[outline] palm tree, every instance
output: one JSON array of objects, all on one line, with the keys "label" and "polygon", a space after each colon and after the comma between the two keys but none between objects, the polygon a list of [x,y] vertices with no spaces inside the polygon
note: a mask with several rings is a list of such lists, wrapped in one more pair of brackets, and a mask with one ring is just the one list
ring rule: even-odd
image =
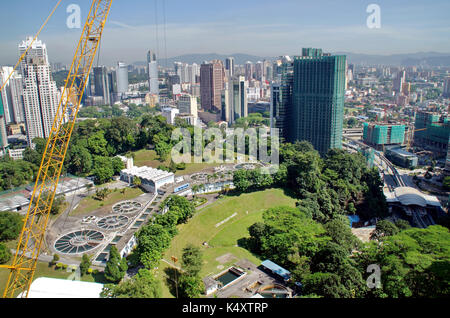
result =
[{"label": "palm tree", "polygon": [[194,195],[198,192],[199,192],[200,188],[200,186],[198,185],[193,185],[192,187],[192,191]]},{"label": "palm tree", "polygon": [[140,187],[142,184],[142,182],[140,178],[138,177],[134,177],[133,180],[133,185],[136,187]]}]

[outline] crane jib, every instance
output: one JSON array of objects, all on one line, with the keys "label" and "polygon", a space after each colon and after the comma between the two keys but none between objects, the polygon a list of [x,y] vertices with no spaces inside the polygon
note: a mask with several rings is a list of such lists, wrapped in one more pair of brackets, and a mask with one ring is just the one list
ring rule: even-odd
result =
[{"label": "crane jib", "polygon": [[[44,238],[51,208],[55,197],[65,158],[89,74],[90,74],[95,56],[97,52],[107,18],[112,4],[112,0],[93,0],[90,10],[79,41],[65,85],[60,103],[53,122],[52,133],[47,142],[26,216],[12,264],[7,266],[11,271],[2,297],[9,298],[17,297],[20,292],[20,297],[28,297],[37,262]],[[68,123],[65,118],[69,118]]]}]

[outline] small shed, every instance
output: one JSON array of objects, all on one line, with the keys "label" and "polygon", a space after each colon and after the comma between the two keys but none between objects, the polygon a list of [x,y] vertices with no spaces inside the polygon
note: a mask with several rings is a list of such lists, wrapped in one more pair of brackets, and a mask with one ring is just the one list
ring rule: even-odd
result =
[{"label": "small shed", "polygon": [[277,276],[281,278],[285,281],[289,281],[291,277],[291,273],[287,270],[269,260],[266,260],[261,263],[261,267],[266,270]]},{"label": "small shed", "polygon": [[212,277],[209,276],[205,278],[204,277],[203,282],[205,286],[205,294],[208,295],[212,294],[218,290],[219,288],[219,282],[212,278]]}]

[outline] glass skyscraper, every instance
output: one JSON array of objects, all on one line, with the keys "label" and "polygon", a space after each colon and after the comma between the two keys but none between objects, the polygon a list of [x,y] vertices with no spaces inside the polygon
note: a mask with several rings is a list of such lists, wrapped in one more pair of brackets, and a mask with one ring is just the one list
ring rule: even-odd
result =
[{"label": "glass skyscraper", "polygon": [[285,112],[284,116],[289,128],[285,133],[287,141],[292,142],[305,140],[311,142],[316,150],[322,155],[326,154],[331,148],[342,148],[343,118],[344,113],[346,69],[346,56],[333,56],[323,53],[321,49],[303,49],[302,56],[294,58],[292,74],[287,70],[292,76],[292,80],[284,80],[284,86],[292,84],[292,99],[285,95],[283,103],[290,105],[284,105]]}]

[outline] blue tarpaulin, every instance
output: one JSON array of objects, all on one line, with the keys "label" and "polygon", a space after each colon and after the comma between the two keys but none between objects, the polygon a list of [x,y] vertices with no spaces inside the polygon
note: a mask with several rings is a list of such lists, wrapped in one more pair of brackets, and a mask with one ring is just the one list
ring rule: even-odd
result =
[{"label": "blue tarpaulin", "polygon": [[357,223],[360,222],[360,219],[358,215],[350,215],[352,216],[348,216],[350,223],[350,227],[353,227],[353,223]]}]

